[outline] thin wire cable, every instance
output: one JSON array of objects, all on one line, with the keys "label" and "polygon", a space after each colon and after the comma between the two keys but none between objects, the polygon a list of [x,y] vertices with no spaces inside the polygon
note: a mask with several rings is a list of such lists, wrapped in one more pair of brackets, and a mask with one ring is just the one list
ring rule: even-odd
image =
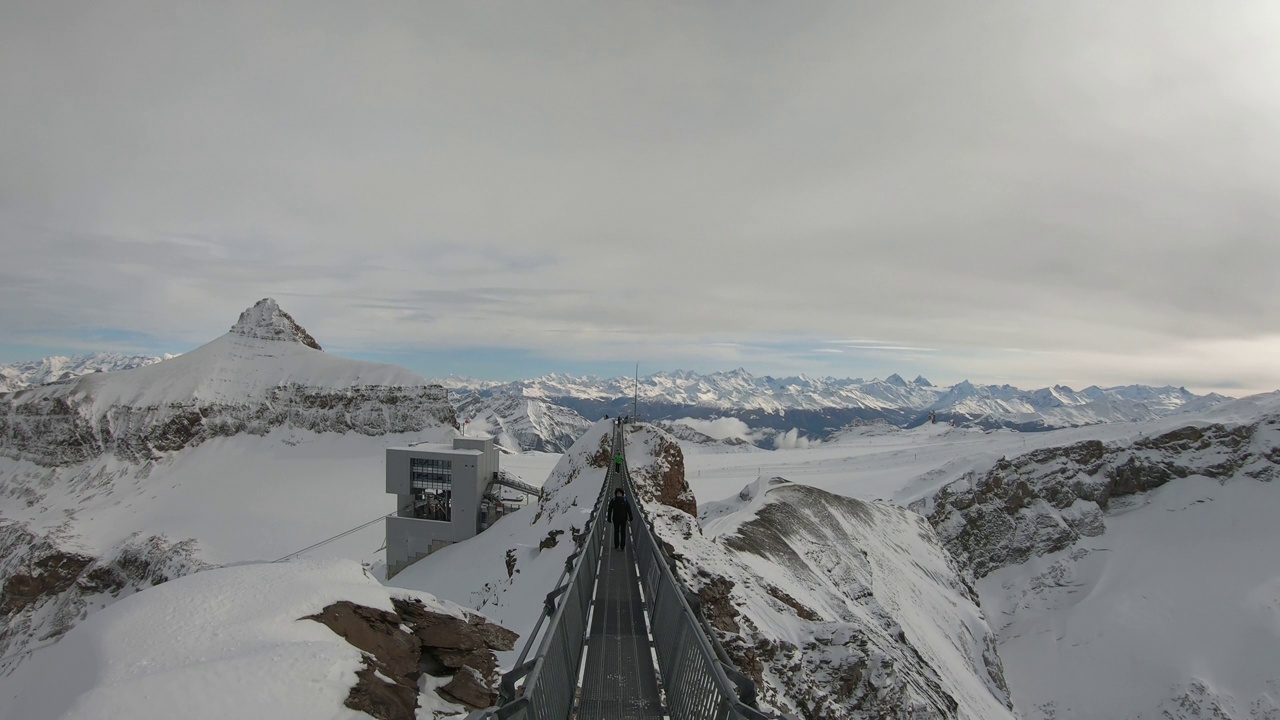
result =
[{"label": "thin wire cable", "polygon": [[282,562],[322,546],[370,526],[380,521],[390,517],[396,516],[398,512],[402,512],[411,506],[407,506],[397,511],[379,516],[372,520],[350,529],[343,532],[273,561],[272,563]]}]

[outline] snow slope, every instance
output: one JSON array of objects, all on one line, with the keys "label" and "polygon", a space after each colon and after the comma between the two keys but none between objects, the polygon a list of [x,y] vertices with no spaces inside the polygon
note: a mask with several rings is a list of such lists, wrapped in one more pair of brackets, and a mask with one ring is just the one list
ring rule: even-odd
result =
[{"label": "snow slope", "polygon": [[1194,477],[1170,483],[1107,517],[1105,535],[1084,538],[1066,549],[994,571],[977,585],[1001,638],[1000,650],[1019,711],[1026,720],[1115,717],[1139,720],[1238,720],[1280,717],[1280,556],[1275,522],[1280,513],[1280,494],[1274,484],[1238,479],[1222,484],[1208,478]]},{"label": "snow slope", "polygon": [[730,497],[700,506],[707,535],[719,535],[741,524],[736,487],[776,474],[864,500],[884,497],[937,517],[938,531],[963,570],[985,575],[975,585],[998,639],[1007,681],[1020,716],[1034,719],[1151,718],[1277,718],[1269,704],[1278,698],[1276,611],[1270,599],[1278,574],[1275,560],[1276,475],[1280,473],[1280,392],[1215,405],[1207,410],[1138,423],[1117,423],[1039,433],[991,432],[927,425],[909,430],[881,426],[856,428],[812,449],[765,452],[744,456],[700,452],[699,445],[685,446],[688,481],[701,498]]},{"label": "snow slope", "polygon": [[11,400],[16,406],[58,396],[78,403],[97,416],[113,406],[153,407],[195,401],[211,404],[239,404],[257,401],[279,386],[298,386],[340,390],[361,386],[412,387],[428,386],[423,378],[397,366],[347,359],[327,354],[306,342],[316,342],[300,328],[291,336],[281,325],[292,320],[269,298],[248,309],[230,332],[190,352],[161,362],[123,371],[82,376],[71,383],[33,389],[16,394]]},{"label": "snow slope", "polygon": [[455,412],[461,422],[467,424],[469,431],[491,435],[500,446],[513,450],[565,452],[592,423],[573,410],[540,400],[510,395],[487,396],[475,393],[453,393]]},{"label": "snow slope", "polygon": [[704,374],[682,371],[656,373],[636,380],[627,377],[609,378],[555,374],[503,384],[477,383],[472,390],[487,397],[509,396],[531,398],[560,404],[586,414],[629,412],[633,394],[641,405],[641,416],[659,419],[737,417],[759,427],[785,431],[793,427],[821,438],[853,421],[883,419],[897,424],[912,426],[926,422],[933,411],[941,421],[985,427],[1014,427],[1026,430],[1066,427],[1106,422],[1141,421],[1185,411],[1201,410],[1228,399],[1218,395],[1197,396],[1183,388],[1136,386],[1101,388],[1094,386],[1078,391],[1061,385],[1029,391],[1006,385],[977,385],[964,381],[949,388],[935,386],[921,376],[909,382],[896,374],[882,380],[755,376],[740,368],[732,371]]},{"label": "snow slope", "polygon": [[[543,609],[542,600],[554,587],[574,546],[571,537],[584,529],[586,520],[599,497],[609,459],[608,451],[613,425],[608,419],[594,423],[557,463],[543,486],[546,493],[537,505],[504,517],[478,536],[434,553],[407,568],[389,581],[394,586],[431,592],[440,597],[481,612],[499,624],[520,634],[522,647]],[[504,667],[515,660],[515,653],[498,656]]]},{"label": "snow slope", "polygon": [[50,356],[39,360],[0,365],[0,393],[14,391],[28,387],[69,380],[82,375],[103,372],[117,372],[145,366],[176,357],[167,353],[163,357],[128,355],[105,352],[100,352],[87,355],[74,357]]},{"label": "snow slope", "polygon": [[[169,720],[177,715],[190,720],[240,718],[359,720],[370,716],[343,706],[349,690],[355,683],[365,654],[321,623],[306,619],[340,600],[393,612],[392,597],[415,597],[431,611],[464,619],[463,609],[427,594],[385,588],[350,560],[246,565],[206,571],[161,585],[104,609],[67,634],[59,644],[34,657],[6,679],[0,697],[0,717],[31,720]],[[431,691],[419,695],[428,718],[434,708],[462,714],[466,708],[448,705]]]},{"label": "snow slope", "polygon": [[1012,718],[993,635],[971,592],[923,518],[904,509],[881,503],[866,503],[774,478],[752,482],[732,499],[704,505],[705,528],[685,510],[693,499],[684,480],[682,455],[673,437],[644,424],[627,432],[627,461],[641,501],[662,540],[671,546],[682,579],[699,594],[704,612],[740,669],[754,678],[767,705],[808,718]]},{"label": "snow slope", "polygon": [[[142,368],[87,376],[0,397],[0,578],[7,598],[32,598],[0,604],[0,669],[10,666],[9,655],[63,632],[103,606],[153,584],[214,564],[279,558],[394,511],[394,498],[385,493],[384,448],[419,441],[446,441],[458,433],[443,390],[402,369],[330,356],[269,298],[245,311],[230,333],[190,353]],[[383,542],[382,527],[371,527],[312,552],[374,561]]]},{"label": "snow slope", "polygon": [[330,356],[270,298],[245,311],[229,333],[189,353],[153,365],[115,373],[100,373],[0,396],[0,455],[48,466],[63,465],[111,453],[128,460],[146,461],[213,437],[263,433],[284,425],[323,431],[354,431],[369,435],[418,431],[432,426],[456,424],[446,391],[399,367]]}]

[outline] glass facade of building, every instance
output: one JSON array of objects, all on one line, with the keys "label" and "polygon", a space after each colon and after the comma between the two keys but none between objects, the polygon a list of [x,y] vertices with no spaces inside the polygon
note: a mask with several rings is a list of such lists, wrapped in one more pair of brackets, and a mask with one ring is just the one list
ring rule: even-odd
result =
[{"label": "glass facade of building", "polygon": [[451,517],[452,481],[452,461],[426,458],[414,458],[410,460],[411,484],[414,494],[414,518],[449,522]]}]

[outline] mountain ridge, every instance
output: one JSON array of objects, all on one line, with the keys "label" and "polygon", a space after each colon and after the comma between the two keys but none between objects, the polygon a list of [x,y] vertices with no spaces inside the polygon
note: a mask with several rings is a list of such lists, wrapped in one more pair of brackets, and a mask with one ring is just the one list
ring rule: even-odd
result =
[{"label": "mountain ridge", "polygon": [[496,384],[490,381],[469,383],[455,379],[455,386],[481,398],[519,397],[568,407],[586,418],[631,413],[633,402],[644,417],[660,420],[738,418],[753,426],[784,432],[796,429],[823,440],[852,423],[880,420],[911,428],[932,421],[994,429],[1003,428],[1031,431],[1113,422],[1141,421],[1209,408],[1231,399],[1217,394],[1197,395],[1182,387],[1131,385],[1103,388],[1095,385],[1078,391],[1062,384],[1027,391],[1010,385],[977,384],[964,380],[948,387],[935,385],[921,375],[909,382],[896,373],[882,379],[755,376],[739,368],[705,374],[682,370],[657,372],[640,378],[638,387],[634,378],[583,376],[558,373]]}]

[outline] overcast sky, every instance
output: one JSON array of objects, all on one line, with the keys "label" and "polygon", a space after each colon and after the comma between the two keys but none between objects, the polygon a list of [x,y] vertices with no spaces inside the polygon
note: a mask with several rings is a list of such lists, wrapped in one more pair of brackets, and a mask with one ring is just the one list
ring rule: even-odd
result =
[{"label": "overcast sky", "polygon": [[185,351],[224,332],[253,301],[271,295],[332,352],[398,362],[424,374],[511,377],[548,372],[691,368],[864,376],[924,373],[936,382],[1009,382],[1020,386],[1167,383],[1237,395],[1280,388],[1280,2],[1130,2],[636,3],[112,2],[11,0],[0,8],[0,362],[79,350]]}]

